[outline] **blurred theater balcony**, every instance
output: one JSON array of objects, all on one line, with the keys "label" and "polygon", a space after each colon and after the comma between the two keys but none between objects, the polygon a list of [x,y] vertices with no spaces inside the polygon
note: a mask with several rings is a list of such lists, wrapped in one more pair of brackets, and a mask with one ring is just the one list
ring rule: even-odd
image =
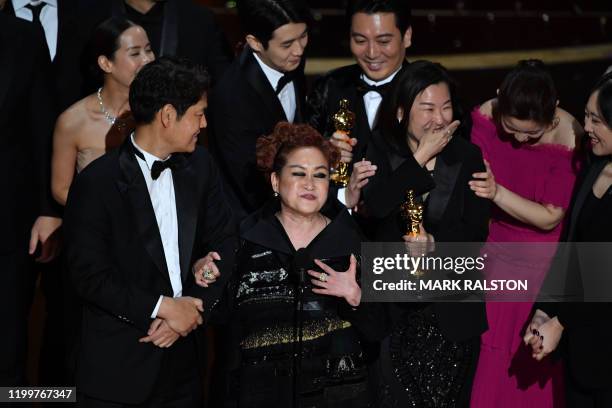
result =
[{"label": "blurred theater balcony", "polygon": [[[549,66],[559,90],[561,106],[580,118],[591,86],[612,62],[612,0],[519,0],[406,0],[406,5],[412,7],[413,21],[413,45],[408,51],[408,60],[425,59],[439,62],[449,68],[460,85],[464,103],[470,107],[492,97],[506,71],[520,59],[537,58],[544,60]],[[333,68],[352,63],[348,43],[348,26],[344,14],[346,1],[308,0],[316,23],[311,29],[306,71],[310,79]],[[235,1],[197,0],[213,8],[232,45],[238,44],[243,38],[235,11]]]}]

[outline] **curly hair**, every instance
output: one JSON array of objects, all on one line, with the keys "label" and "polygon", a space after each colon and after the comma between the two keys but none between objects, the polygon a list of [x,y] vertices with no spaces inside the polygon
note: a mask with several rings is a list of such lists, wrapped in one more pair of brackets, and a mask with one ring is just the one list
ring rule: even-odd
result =
[{"label": "curly hair", "polygon": [[256,149],[257,167],[268,175],[272,173],[278,173],[284,166],[290,153],[299,148],[305,148],[310,147],[318,149],[323,155],[328,162],[329,167],[334,167],[338,162],[340,158],[340,151],[319,133],[319,132],[309,125],[303,124],[291,124],[287,122],[279,122],[270,135],[261,137],[257,140]]}]

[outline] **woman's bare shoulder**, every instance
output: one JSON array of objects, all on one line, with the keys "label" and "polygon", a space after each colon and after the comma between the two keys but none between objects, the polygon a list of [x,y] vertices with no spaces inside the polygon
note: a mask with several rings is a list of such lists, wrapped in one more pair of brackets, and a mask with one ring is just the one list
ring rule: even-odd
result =
[{"label": "woman's bare shoulder", "polygon": [[560,144],[572,149],[576,147],[578,140],[584,135],[584,131],[579,121],[566,111],[558,107],[556,115],[559,121],[554,136],[554,144]]},{"label": "woman's bare shoulder", "polygon": [[493,105],[496,100],[495,98],[489,100],[480,105],[479,111],[481,114],[487,118],[492,119],[493,115]]},{"label": "woman's bare shoulder", "polygon": [[55,133],[56,137],[76,137],[86,129],[88,124],[91,119],[91,113],[92,103],[95,102],[95,95],[90,95],[76,102],[63,112],[58,118],[55,127]]}]

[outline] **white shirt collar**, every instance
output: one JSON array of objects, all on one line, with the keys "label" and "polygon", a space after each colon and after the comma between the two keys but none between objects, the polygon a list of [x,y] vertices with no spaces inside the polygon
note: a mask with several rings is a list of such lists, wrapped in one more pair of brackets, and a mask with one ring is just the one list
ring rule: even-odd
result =
[{"label": "white shirt collar", "polygon": [[168,159],[170,156],[168,156],[168,158],[164,159],[159,158],[156,156],[149,153],[136,144],[134,136],[134,132],[132,132],[130,136],[131,140],[132,143],[135,148],[142,153],[148,168],[151,169],[155,161],[164,161]]},{"label": "white shirt collar", "polygon": [[28,0],[12,0],[13,7],[15,11],[16,11],[27,6],[28,4],[33,3],[37,4],[40,3],[45,3],[50,6],[57,8],[57,0],[41,0],[36,2]]},{"label": "white shirt collar", "polygon": [[401,65],[398,69],[386,78],[380,81],[376,82],[369,78],[363,73],[361,75],[361,79],[366,83],[369,85],[379,86],[391,82],[398,72],[401,70],[402,66]]},{"label": "white shirt collar", "polygon": [[261,60],[257,53],[253,52],[253,55],[260,66],[265,75],[275,91],[279,81],[284,74],[284,73],[276,70],[270,67]]}]

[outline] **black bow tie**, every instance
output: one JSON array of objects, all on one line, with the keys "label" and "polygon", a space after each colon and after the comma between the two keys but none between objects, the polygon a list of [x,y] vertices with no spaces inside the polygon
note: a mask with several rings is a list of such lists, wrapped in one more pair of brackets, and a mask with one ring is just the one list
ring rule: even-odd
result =
[{"label": "black bow tie", "polygon": [[285,86],[294,80],[295,76],[295,75],[292,70],[292,72],[285,73],[279,80],[276,87],[275,92],[278,95]]},{"label": "black bow tie", "polygon": [[359,95],[364,95],[369,92],[373,91],[378,93],[382,96],[385,96],[384,95],[388,89],[390,84],[390,82],[380,85],[373,85],[369,84],[362,80],[360,80],[357,85],[357,91],[361,94]]},{"label": "black bow tie", "polygon": [[176,160],[173,160],[174,156],[173,156],[168,159],[163,161],[156,160],[153,164],[151,168],[151,176],[153,180],[158,179],[161,174],[166,168],[171,170],[176,168]]},{"label": "black bow tie", "polygon": [[[153,180],[158,179],[162,172],[166,169],[170,169],[172,170],[178,168],[180,158],[176,155],[172,155],[171,157],[164,161],[156,160],[153,164],[151,168],[151,176]],[[146,162],[146,160],[142,152],[132,145],[134,154]]]}]

